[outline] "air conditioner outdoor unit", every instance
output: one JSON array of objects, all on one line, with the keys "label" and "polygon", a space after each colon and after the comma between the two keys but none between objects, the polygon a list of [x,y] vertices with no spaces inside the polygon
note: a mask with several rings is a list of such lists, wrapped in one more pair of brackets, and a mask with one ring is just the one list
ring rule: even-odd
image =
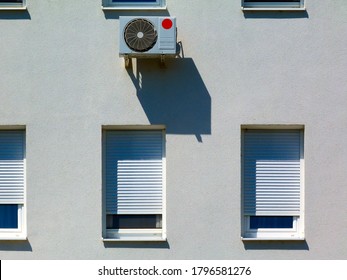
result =
[{"label": "air conditioner outdoor unit", "polygon": [[155,17],[151,16],[145,17],[136,17],[120,16],[120,38],[119,55],[126,58],[137,57],[177,56],[177,51],[176,46],[177,42],[176,27],[176,17]]}]

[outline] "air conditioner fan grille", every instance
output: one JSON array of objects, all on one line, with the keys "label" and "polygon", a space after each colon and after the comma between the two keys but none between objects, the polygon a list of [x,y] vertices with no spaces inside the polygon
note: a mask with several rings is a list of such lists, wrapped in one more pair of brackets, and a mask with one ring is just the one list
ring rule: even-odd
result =
[{"label": "air conditioner fan grille", "polygon": [[131,21],[127,24],[124,30],[124,39],[128,47],[132,50],[136,52],[145,52],[153,48],[157,41],[157,32],[153,24],[149,21],[145,19],[139,18]]}]

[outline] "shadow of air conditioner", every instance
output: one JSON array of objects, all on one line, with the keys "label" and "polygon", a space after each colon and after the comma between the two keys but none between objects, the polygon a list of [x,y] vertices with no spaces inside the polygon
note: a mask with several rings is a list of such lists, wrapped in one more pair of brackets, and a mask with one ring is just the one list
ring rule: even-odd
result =
[{"label": "shadow of air conditioner", "polygon": [[207,135],[211,134],[211,98],[205,85],[192,58],[178,58],[176,59],[167,59],[164,66],[160,67],[158,59],[137,59],[133,66],[127,70],[130,77],[136,89],[137,96],[148,119],[151,124],[165,124],[167,134],[191,134],[196,136],[199,142],[202,142],[202,135]]}]

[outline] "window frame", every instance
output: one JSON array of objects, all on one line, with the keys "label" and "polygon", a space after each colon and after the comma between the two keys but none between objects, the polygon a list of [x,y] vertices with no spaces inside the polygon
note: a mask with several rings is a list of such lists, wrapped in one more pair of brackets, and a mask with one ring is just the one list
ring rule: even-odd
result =
[{"label": "window frame", "polygon": [[[23,194],[24,196],[23,203],[12,203],[18,206],[18,228],[0,228],[0,240],[27,240],[27,229],[26,206],[26,194],[27,190],[26,183],[26,132],[25,127],[21,126],[11,126],[7,127],[0,127],[0,133],[7,131],[19,131],[23,132],[23,168],[24,190]],[[2,204],[7,204],[6,202]]]},{"label": "window frame", "polygon": [[280,11],[284,10],[289,11],[295,11],[306,10],[305,5],[305,0],[299,0],[295,2],[271,2],[259,0],[256,2],[250,3],[245,0],[241,0],[241,9],[246,11],[249,10],[257,10],[272,11],[270,10],[277,11],[275,10]]},{"label": "window frame", "polygon": [[112,2],[112,0],[102,0],[102,9],[107,10],[166,10],[167,6],[166,5],[166,0],[156,0],[156,3],[148,3],[140,1],[135,1],[132,3],[120,3],[122,2],[116,3]]},{"label": "window frame", "polygon": [[[275,240],[305,240],[304,219],[304,142],[304,125],[243,125],[241,127],[241,239],[245,241]],[[249,129],[252,130],[267,130],[271,131],[288,130],[293,130],[300,131],[300,215],[289,215],[293,217],[293,228],[266,228],[250,229],[250,215],[245,215],[244,204],[245,199],[244,196],[244,179],[245,169],[244,165],[245,131]],[[275,213],[268,216],[286,216],[279,213]]]},{"label": "window frame", "polygon": [[[119,242],[126,241],[124,242],[133,241],[167,241],[166,226],[166,128],[162,125],[104,125],[102,128],[102,175],[103,179],[102,188],[102,239],[104,242],[113,241]],[[106,219],[107,215],[106,210],[106,159],[106,135],[108,131],[128,131],[162,131],[162,199],[161,228],[142,228],[112,229],[107,229],[107,223]]]},{"label": "window frame", "polygon": [[295,240],[299,239],[300,241],[304,237],[297,234],[301,231],[302,224],[300,216],[293,216],[293,228],[266,228],[250,229],[250,216],[245,216],[244,214],[244,219],[243,223],[245,228],[243,236],[243,240],[268,240],[266,239],[273,240],[290,240],[295,239]]},{"label": "window frame", "polygon": [[25,10],[27,9],[26,0],[22,0],[22,3],[17,3],[5,2],[1,2],[0,5],[0,10]]}]

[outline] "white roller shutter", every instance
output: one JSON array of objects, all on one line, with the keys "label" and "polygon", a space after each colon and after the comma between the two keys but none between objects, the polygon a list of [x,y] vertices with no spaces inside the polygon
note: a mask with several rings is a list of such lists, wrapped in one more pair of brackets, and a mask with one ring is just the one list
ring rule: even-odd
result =
[{"label": "white roller shutter", "polygon": [[128,131],[106,131],[106,210],[107,214],[162,214],[162,209],[163,168],[163,131],[157,130],[153,131],[149,130]]},{"label": "white roller shutter", "polygon": [[24,148],[25,136],[24,131],[0,131],[0,204],[24,204]]},{"label": "white roller shutter", "polygon": [[301,130],[244,130],[244,136],[243,161],[244,166],[243,170],[244,174],[243,180],[244,190],[244,215],[300,215],[301,171]]}]

